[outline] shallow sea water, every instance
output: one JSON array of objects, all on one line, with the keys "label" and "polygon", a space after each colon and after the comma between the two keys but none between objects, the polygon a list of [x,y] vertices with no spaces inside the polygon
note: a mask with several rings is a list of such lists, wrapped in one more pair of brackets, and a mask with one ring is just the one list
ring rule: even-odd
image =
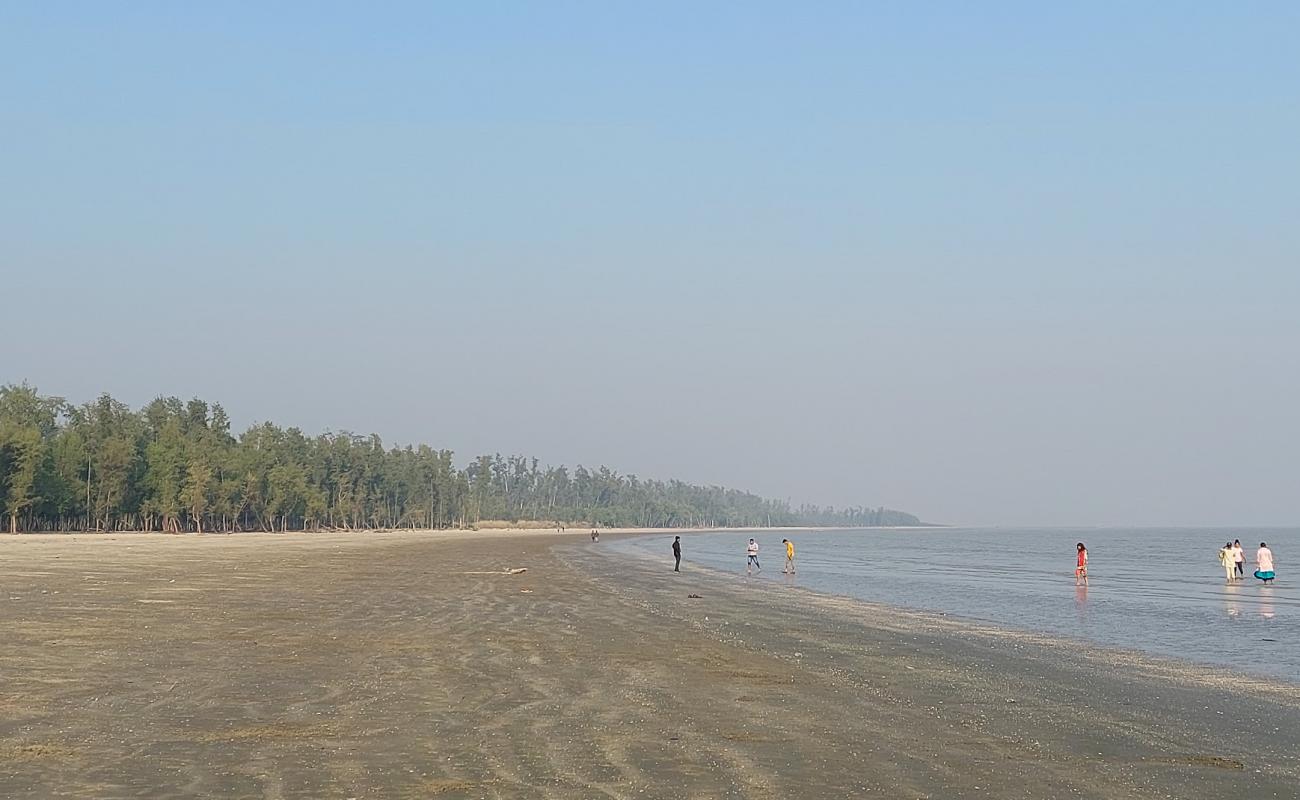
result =
[{"label": "shallow sea water", "polygon": [[[683,536],[685,570],[693,563],[745,575],[745,547],[750,535],[760,542],[762,570],[748,580],[786,583],[817,591],[891,605],[937,612],[1006,627],[1072,637],[1107,646],[1128,648],[1300,683],[1300,529],[942,529],[694,533]],[[1246,578],[1229,585],[1217,560],[1218,548],[1231,539],[1240,539],[1247,552]],[[663,560],[670,571],[672,535],[627,538],[615,545]],[[1252,577],[1254,551],[1265,540],[1276,557],[1278,579],[1269,587]],[[1073,574],[1077,541],[1085,541],[1090,553],[1090,587],[1076,587]],[[797,575],[783,576],[784,537],[792,538],[797,548]]]}]

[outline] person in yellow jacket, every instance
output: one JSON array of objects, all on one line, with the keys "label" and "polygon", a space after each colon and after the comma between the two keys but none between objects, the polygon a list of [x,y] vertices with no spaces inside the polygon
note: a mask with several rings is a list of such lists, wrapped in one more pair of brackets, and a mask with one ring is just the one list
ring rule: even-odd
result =
[{"label": "person in yellow jacket", "polygon": [[793,543],[786,539],[782,539],[786,549],[786,561],[783,569],[783,573],[788,573],[793,574],[795,571],[794,559],[795,549]]}]

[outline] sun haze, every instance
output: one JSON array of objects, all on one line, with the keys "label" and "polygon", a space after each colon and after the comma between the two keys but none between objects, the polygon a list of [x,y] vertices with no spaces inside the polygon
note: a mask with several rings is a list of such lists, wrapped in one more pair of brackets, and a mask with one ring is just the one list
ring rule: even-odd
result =
[{"label": "sun haze", "polygon": [[1159,7],[1011,3],[975,6],[728,4],[347,5],[29,4],[0,9],[0,320],[0,383],[23,382],[81,404],[106,391],[137,408],[160,394],[222,402],[239,429],[256,421],[380,434],[386,443],[427,442],[462,459],[496,451],[739,488],[798,503],[889,505],[937,522],[1017,524],[1280,524],[1295,521],[1300,270],[1300,115],[1296,4],[1187,4]]}]

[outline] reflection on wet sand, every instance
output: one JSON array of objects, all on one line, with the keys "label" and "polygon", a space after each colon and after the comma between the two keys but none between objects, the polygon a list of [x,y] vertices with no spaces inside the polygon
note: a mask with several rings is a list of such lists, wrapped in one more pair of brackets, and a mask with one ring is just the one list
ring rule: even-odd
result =
[{"label": "reflection on wet sand", "polygon": [[1241,614],[1240,595],[1241,587],[1234,584],[1229,584],[1224,587],[1224,600],[1225,610],[1229,618],[1235,620],[1239,618]]},{"label": "reflection on wet sand", "polygon": [[1260,588],[1260,597],[1259,612],[1262,618],[1270,620],[1275,617],[1275,611],[1273,601],[1273,588],[1267,585]]}]

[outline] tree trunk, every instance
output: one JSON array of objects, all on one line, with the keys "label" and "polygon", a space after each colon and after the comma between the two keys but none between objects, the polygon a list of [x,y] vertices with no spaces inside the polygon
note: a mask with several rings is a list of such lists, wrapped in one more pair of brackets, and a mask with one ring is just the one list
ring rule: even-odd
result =
[{"label": "tree trunk", "polygon": [[86,480],[86,527],[90,528],[91,516],[92,512],[91,507],[91,461],[88,454]]}]

